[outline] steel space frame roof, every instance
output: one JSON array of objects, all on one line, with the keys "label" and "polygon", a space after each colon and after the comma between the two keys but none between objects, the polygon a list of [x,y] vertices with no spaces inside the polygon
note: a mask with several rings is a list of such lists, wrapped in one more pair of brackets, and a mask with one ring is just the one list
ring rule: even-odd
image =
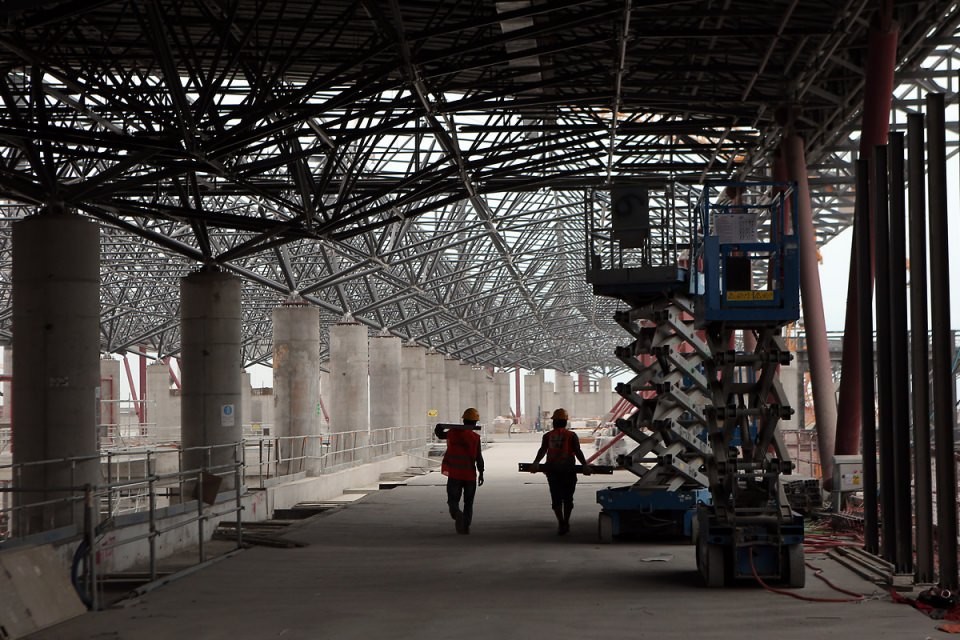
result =
[{"label": "steel space frame roof", "polygon": [[700,183],[707,179],[764,178],[782,132],[775,116],[781,107],[793,108],[806,143],[819,243],[827,242],[852,222],[853,161],[862,97],[868,28],[890,4],[901,29],[897,127],[926,91],[945,91],[956,99],[956,32],[960,9],[955,2],[556,0],[251,0],[7,1],[0,9],[0,334],[11,336],[11,223],[46,208],[71,210],[102,222],[102,348],[106,353],[147,348],[163,357],[179,350],[179,278],[201,266],[223,269],[244,278],[244,364],[269,363],[272,355],[271,309],[293,294],[320,307],[323,326],[348,313],[368,325],[468,362],[492,366],[612,373],[621,369],[612,349],[625,338],[611,317],[617,302],[593,297],[584,277],[584,212],[590,199],[602,202],[610,185],[642,180]]}]

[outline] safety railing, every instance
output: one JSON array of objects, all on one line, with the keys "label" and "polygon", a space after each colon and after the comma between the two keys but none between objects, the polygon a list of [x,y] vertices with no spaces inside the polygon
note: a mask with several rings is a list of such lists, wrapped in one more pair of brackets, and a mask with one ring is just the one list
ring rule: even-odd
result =
[{"label": "safety railing", "polygon": [[[17,463],[0,465],[0,477],[10,478],[0,483],[0,540],[13,537],[26,538],[33,534],[59,529],[68,537],[81,535],[71,567],[71,578],[85,602],[91,609],[99,606],[99,559],[111,555],[116,547],[146,541],[147,574],[152,581],[157,577],[157,539],[166,533],[192,525],[196,525],[199,562],[205,561],[206,522],[235,513],[239,525],[242,510],[241,497],[243,489],[242,442],[163,451],[147,449]],[[117,505],[134,492],[142,497],[145,515],[136,524],[147,524],[140,534],[106,537],[107,533],[124,527]],[[164,518],[163,508],[171,506],[175,500],[188,508],[195,501],[196,512],[188,517]],[[233,492],[234,500],[216,501],[222,483]],[[41,478],[60,478],[60,486],[32,484]],[[174,456],[173,462],[163,465],[173,470],[159,471],[157,461],[164,456]],[[91,478],[90,464],[99,465],[92,475],[98,481],[81,484],[81,480]],[[241,543],[241,530],[237,526],[237,545]]]},{"label": "safety railing", "polygon": [[247,480],[257,482],[261,488],[271,479],[299,473],[311,475],[329,473],[403,453],[423,453],[431,442],[432,431],[426,426],[373,429],[368,431],[350,431],[308,436],[295,436],[246,438],[244,442],[244,457]]},{"label": "safety railing", "polygon": [[[315,475],[329,473],[403,453],[425,457],[433,435],[427,426],[353,431],[310,436],[248,438],[229,445],[182,449],[174,442],[165,446],[114,448],[92,455],[0,465],[0,542],[78,523],[85,508],[84,488],[90,485],[97,508],[95,522],[109,521],[129,514],[152,512],[188,495],[196,481],[192,477],[200,472],[210,475],[232,474],[236,464],[242,486],[263,488],[269,480],[274,483],[294,474]],[[218,462],[214,450],[236,448],[236,461]],[[50,474],[58,475],[58,486],[50,486]]]}]

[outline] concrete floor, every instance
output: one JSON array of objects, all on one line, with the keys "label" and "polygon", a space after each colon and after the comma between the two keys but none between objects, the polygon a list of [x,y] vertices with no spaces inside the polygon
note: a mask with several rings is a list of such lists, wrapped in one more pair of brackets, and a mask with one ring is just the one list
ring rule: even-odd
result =
[{"label": "concrete floor", "polygon": [[[445,507],[444,477],[435,472],[412,479],[407,486],[373,493],[347,507],[313,517],[287,535],[310,546],[291,549],[253,548],[178,580],[120,608],[91,613],[31,636],[36,639],[148,640],[178,638],[216,639],[279,638],[294,640],[319,638],[373,640],[448,638],[459,640],[638,638],[776,638],[780,640],[819,638],[921,639],[949,635],[935,630],[937,623],[905,605],[893,604],[885,593],[823,556],[808,556],[837,585],[875,596],[862,603],[812,603],[774,594],[750,583],[716,591],[702,587],[690,545],[637,543],[597,544],[595,490],[611,483],[610,476],[593,476],[580,484],[571,535],[558,538],[543,475],[519,475],[515,463],[532,459],[538,444],[529,437],[493,444],[486,452],[488,481],[478,492],[472,535],[457,535]],[[796,591],[808,597],[841,598],[808,571],[807,588]]]}]

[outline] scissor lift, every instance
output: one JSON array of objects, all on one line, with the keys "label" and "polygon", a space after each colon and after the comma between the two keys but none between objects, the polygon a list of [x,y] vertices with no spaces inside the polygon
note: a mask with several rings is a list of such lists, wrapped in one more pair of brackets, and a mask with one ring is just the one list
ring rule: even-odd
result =
[{"label": "scissor lift", "polygon": [[[783,326],[799,318],[799,251],[796,218],[796,193],[789,183],[707,183],[695,210],[694,293],[698,301],[696,325],[706,332],[712,356],[707,362],[707,376],[711,382],[709,436],[713,452],[706,467],[713,504],[698,511],[697,564],[708,586],[722,586],[733,579],[757,576],[781,581],[792,587],[804,586],[803,521],[791,509],[779,477],[792,472],[792,464],[777,428],[781,419],[789,419],[793,412],[778,378],[779,367],[790,363],[792,356],[780,334]],[[753,348],[734,346],[737,333],[756,344]],[[752,426],[757,435],[744,436]]]},{"label": "scissor lift", "polygon": [[628,489],[599,491],[600,530],[615,533],[630,505],[664,523],[664,513],[682,517],[697,545],[697,564],[708,586],[722,586],[737,578],[757,576],[803,586],[802,519],[791,511],[779,478],[793,469],[776,427],[792,413],[777,377],[778,368],[792,358],[779,335],[781,327],[799,317],[798,262],[793,186],[773,183],[707,183],[699,196],[686,195],[690,216],[676,214],[684,202],[673,186],[637,185],[613,190],[608,230],[594,221],[605,216],[589,215],[589,278],[596,294],[620,299],[631,306],[615,318],[636,339],[616,355],[638,375],[628,383],[619,385],[616,390],[638,408],[630,420],[618,422],[618,427],[639,444],[618,462],[641,478]]}]

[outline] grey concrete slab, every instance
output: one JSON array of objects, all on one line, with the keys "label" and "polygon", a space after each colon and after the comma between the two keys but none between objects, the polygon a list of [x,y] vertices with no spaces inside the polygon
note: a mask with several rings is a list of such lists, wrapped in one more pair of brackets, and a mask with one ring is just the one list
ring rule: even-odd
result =
[{"label": "grey concrete slab", "polygon": [[[775,638],[782,640],[821,638],[921,639],[940,636],[935,622],[908,607],[891,603],[889,597],[841,566],[820,556],[810,558],[837,585],[873,596],[860,604],[803,602],[747,584],[716,591],[701,587],[690,545],[637,543],[597,544],[595,489],[612,481],[594,476],[579,485],[571,535],[557,537],[543,476],[520,475],[515,463],[532,460],[537,442],[497,442],[486,450],[487,483],[479,489],[471,536],[457,535],[445,507],[444,479],[438,472],[410,479],[406,486],[374,493],[344,508],[317,516],[288,535],[310,546],[293,549],[253,548],[153,592],[122,609],[88,614],[33,636],[36,640],[109,639],[120,640],[281,638],[288,640],[323,638],[366,640],[452,638],[457,640],[603,638]],[[842,597],[810,574],[801,595],[820,598]]]}]

